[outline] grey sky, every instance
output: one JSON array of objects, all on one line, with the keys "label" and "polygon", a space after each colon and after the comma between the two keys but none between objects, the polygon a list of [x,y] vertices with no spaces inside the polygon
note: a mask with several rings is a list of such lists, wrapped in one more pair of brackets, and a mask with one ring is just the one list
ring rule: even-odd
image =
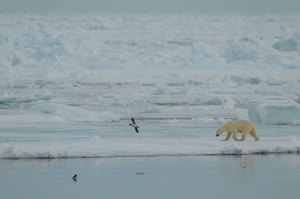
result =
[{"label": "grey sky", "polygon": [[280,13],[289,14],[300,13],[300,0],[0,0],[0,13],[28,13],[32,12],[45,13],[122,13],[207,13]]}]

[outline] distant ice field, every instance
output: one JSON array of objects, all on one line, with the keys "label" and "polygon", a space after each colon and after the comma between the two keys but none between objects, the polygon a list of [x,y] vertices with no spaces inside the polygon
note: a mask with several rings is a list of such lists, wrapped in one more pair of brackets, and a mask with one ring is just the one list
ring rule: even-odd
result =
[{"label": "distant ice field", "polygon": [[[280,15],[252,15],[247,16],[231,15],[74,15],[67,16],[59,15],[31,15],[0,15],[0,122],[8,124],[51,122],[113,122],[132,116],[142,118],[169,118],[174,119],[197,118],[207,122],[225,118],[234,119],[249,117],[249,107],[252,119],[262,124],[300,124],[300,55],[300,22],[298,16]],[[282,117],[275,113],[284,109]]]},{"label": "distant ice field", "polygon": [[[282,15],[78,15],[31,15],[0,15],[0,158],[58,158],[180,155],[202,155],[286,153],[299,153],[300,97],[300,16]],[[250,136],[245,142],[223,142],[215,136],[216,127],[228,119],[249,119],[257,125],[261,140],[255,143]],[[135,117],[141,126],[141,134],[137,134],[128,125],[131,117]]]}]

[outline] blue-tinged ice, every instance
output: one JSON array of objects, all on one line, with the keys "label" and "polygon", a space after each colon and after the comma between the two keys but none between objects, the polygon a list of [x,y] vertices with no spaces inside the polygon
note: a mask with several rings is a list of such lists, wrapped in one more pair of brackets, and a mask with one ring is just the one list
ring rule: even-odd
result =
[{"label": "blue-tinged ice", "polygon": [[[299,153],[300,95],[300,55],[299,16],[287,15],[190,15],[186,14],[154,15],[40,15],[36,14],[12,15],[1,14],[0,22],[0,158],[34,158],[132,156],[234,154],[277,153]],[[214,135],[219,124],[229,119],[250,119],[256,123],[260,141],[256,142],[248,136],[246,143],[236,142],[223,142]],[[129,125],[131,116],[135,118],[140,127],[140,135],[133,132]]]},{"label": "blue-tinged ice", "polygon": [[254,122],[259,124],[272,125],[299,125],[300,123],[300,105],[295,102],[283,101],[266,101],[268,102],[264,102],[261,104],[250,104],[249,109],[249,116],[250,120]]}]

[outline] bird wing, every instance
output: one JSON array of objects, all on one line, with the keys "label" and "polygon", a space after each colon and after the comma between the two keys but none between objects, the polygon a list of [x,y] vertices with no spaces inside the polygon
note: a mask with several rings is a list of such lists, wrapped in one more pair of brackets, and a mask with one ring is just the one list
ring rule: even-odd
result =
[{"label": "bird wing", "polygon": [[134,118],[131,118],[132,123],[135,125],[136,124]]},{"label": "bird wing", "polygon": [[139,133],[138,129],[139,128],[135,127],[135,131],[138,133]]}]

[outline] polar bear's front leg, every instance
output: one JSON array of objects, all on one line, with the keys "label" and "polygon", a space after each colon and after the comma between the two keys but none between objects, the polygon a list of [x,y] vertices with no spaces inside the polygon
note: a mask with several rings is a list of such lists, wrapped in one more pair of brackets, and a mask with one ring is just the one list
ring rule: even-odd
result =
[{"label": "polar bear's front leg", "polygon": [[242,132],[242,136],[240,140],[238,141],[245,141],[246,135],[249,133],[245,132]]},{"label": "polar bear's front leg", "polygon": [[238,132],[233,132],[233,134],[232,138],[236,141],[238,140],[237,137]]},{"label": "polar bear's front leg", "polygon": [[226,137],[223,141],[228,141],[230,138],[232,134],[231,132],[227,132],[227,136]]}]

